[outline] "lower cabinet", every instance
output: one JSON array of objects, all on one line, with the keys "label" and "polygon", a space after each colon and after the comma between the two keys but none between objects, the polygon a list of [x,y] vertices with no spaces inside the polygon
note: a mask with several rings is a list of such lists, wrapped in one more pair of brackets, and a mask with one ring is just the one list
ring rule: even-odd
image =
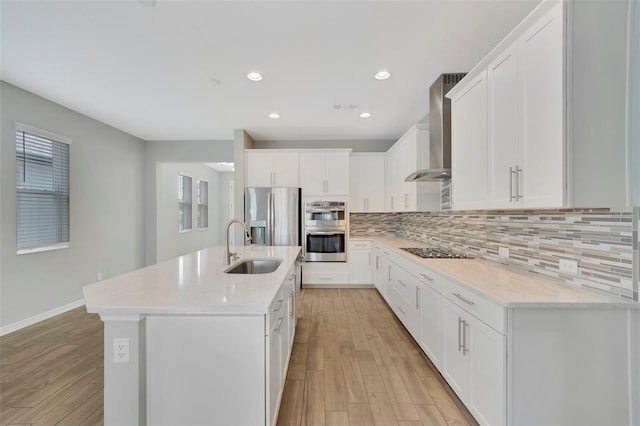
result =
[{"label": "lower cabinet", "polygon": [[364,240],[351,240],[349,243],[348,260],[350,277],[349,282],[351,284],[370,284],[373,282],[372,277],[372,265],[371,242]]},{"label": "lower cabinet", "polygon": [[505,337],[450,301],[445,298],[443,302],[443,326],[444,348],[443,361],[441,370],[445,378],[477,420],[482,424],[497,425],[505,424],[505,408],[506,364]]},{"label": "lower cabinet", "polygon": [[439,369],[442,362],[443,344],[442,309],[442,298],[440,292],[426,284],[422,284],[419,288],[419,302],[420,308],[419,313],[420,321],[420,336],[418,343],[435,366]]},{"label": "lower cabinet", "polygon": [[388,295],[391,277],[391,268],[390,253],[386,250],[376,246],[375,253],[375,270],[374,283],[379,293],[388,301]]}]

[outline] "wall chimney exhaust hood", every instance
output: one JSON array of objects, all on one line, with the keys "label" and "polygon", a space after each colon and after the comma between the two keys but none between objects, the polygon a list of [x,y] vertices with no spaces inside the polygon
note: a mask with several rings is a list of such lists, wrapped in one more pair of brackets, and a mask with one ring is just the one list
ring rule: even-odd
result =
[{"label": "wall chimney exhaust hood", "polygon": [[467,73],[450,73],[443,74],[431,85],[429,93],[430,100],[429,125],[429,168],[417,171],[408,176],[404,181],[408,182],[437,181],[450,179],[451,175],[451,101],[445,97],[445,94],[455,86]]}]

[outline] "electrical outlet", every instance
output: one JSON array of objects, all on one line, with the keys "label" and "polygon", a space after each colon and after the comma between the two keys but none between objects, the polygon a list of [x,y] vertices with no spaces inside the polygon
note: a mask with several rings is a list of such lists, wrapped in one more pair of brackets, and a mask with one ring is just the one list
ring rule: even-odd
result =
[{"label": "electrical outlet", "polygon": [[503,258],[508,258],[509,256],[509,248],[505,247],[499,247],[499,256]]},{"label": "electrical outlet", "polygon": [[561,271],[573,274],[577,274],[578,272],[578,265],[577,261],[568,260],[564,259],[560,259],[559,262],[559,267],[560,271]]},{"label": "electrical outlet", "polygon": [[116,338],[113,340],[114,352],[114,363],[129,363],[129,348],[130,350],[129,342],[129,338]]}]

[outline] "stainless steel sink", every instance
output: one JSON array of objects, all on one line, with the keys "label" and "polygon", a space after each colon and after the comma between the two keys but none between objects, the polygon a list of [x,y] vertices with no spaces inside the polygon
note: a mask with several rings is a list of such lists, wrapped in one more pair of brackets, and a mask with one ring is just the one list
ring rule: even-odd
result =
[{"label": "stainless steel sink", "polygon": [[282,259],[244,259],[224,271],[225,273],[236,274],[265,274],[273,272],[277,269],[282,262]]}]

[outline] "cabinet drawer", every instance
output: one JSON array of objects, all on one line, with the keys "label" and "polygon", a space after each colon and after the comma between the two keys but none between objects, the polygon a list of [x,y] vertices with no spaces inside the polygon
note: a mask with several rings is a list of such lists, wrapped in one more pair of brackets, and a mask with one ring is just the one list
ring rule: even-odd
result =
[{"label": "cabinet drawer", "polygon": [[324,284],[335,285],[344,285],[349,283],[349,272],[344,273],[316,272],[308,273],[303,271],[302,279],[304,284],[309,284],[320,285]]},{"label": "cabinet drawer", "polygon": [[442,294],[448,299],[455,304],[471,314],[503,335],[506,333],[505,320],[505,309],[500,305],[481,296],[476,293],[469,290],[465,287],[443,277],[442,282]]},{"label": "cabinet drawer", "polygon": [[391,280],[391,286],[396,289],[399,294],[409,303],[415,304],[416,298],[416,288],[417,280],[413,276],[403,269],[395,265],[392,265]]},{"label": "cabinet drawer", "polygon": [[408,328],[411,321],[412,308],[405,299],[395,288],[391,288],[388,295],[389,297],[389,302],[390,306],[404,325]]},{"label": "cabinet drawer", "polygon": [[276,294],[276,295],[270,305],[269,304],[267,323],[267,332],[269,332],[272,328],[278,318],[283,315],[283,313],[286,309],[286,305],[283,294],[283,288],[281,287]]},{"label": "cabinet drawer", "polygon": [[350,240],[349,244],[349,248],[352,249],[370,250],[371,248],[371,241],[367,240]]}]

